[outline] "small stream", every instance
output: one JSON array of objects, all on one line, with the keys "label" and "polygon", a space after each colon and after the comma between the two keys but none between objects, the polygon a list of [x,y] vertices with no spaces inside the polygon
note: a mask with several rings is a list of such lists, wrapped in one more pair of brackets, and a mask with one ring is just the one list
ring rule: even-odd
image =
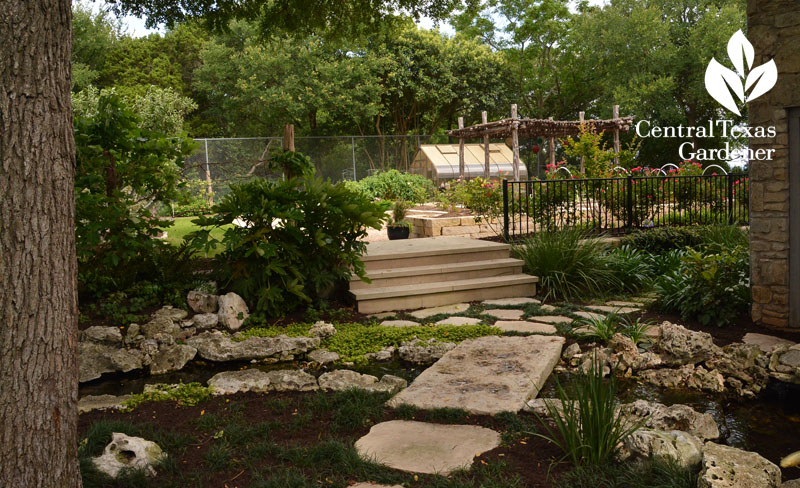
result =
[{"label": "small stream", "polygon": [[[778,382],[773,380],[757,399],[745,399],[724,395],[710,395],[691,390],[667,389],[620,378],[618,397],[621,402],[625,403],[640,399],[658,402],[666,405],[681,404],[689,405],[698,411],[710,413],[718,424],[721,435],[719,442],[738,448],[757,452],[778,465],[781,458],[800,449],[800,386]],[[297,362],[285,362],[274,364],[239,362],[220,363],[201,361],[191,361],[182,371],[156,376],[139,373],[108,375],[80,386],[80,396],[109,394],[119,395],[143,392],[145,384],[162,383],[199,382],[204,384],[217,373],[247,368],[255,368],[265,371],[285,369],[296,369],[302,366]],[[397,360],[389,362],[371,363],[344,368],[379,377],[390,374],[404,378],[410,383],[425,369]],[[555,381],[552,375],[540,392],[539,397],[555,397]],[[785,479],[800,478],[800,468],[783,469]],[[317,376],[331,369],[307,369],[307,372]],[[568,375],[561,374],[557,377],[563,386],[569,383]]]}]

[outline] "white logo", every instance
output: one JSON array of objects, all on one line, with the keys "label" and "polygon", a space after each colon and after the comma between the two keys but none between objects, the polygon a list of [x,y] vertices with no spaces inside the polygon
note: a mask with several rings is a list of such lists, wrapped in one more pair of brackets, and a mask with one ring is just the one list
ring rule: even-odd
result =
[{"label": "white logo", "polygon": [[772,89],[776,83],[778,74],[774,59],[751,70],[754,58],[754,48],[740,29],[730,39],[727,46],[727,51],[736,72],[724,67],[712,57],[705,74],[705,86],[710,95],[724,107],[737,115],[741,115],[738,105],[731,94],[731,90],[741,102],[752,101]]}]

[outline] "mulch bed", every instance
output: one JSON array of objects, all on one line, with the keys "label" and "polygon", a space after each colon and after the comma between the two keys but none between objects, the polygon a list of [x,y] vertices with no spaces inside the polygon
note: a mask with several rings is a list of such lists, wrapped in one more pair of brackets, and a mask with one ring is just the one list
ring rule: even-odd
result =
[{"label": "mulch bed", "polygon": [[[248,487],[252,481],[252,472],[239,466],[229,470],[213,471],[206,466],[205,456],[214,441],[215,429],[199,430],[197,422],[201,416],[218,415],[224,422],[235,413],[252,425],[271,421],[280,427],[270,433],[270,439],[280,444],[305,447],[317,444],[324,440],[333,438],[353,442],[368,432],[371,425],[345,432],[331,432],[332,414],[314,414],[310,421],[299,427],[291,424],[304,410],[304,401],[317,393],[272,392],[267,394],[246,393],[213,398],[196,406],[179,406],[174,402],[161,402],[144,404],[131,412],[94,411],[79,416],[79,436],[84,436],[92,425],[101,420],[112,420],[151,425],[160,430],[189,436],[193,439],[183,451],[171,454],[184,475],[189,472],[201,473],[204,487]],[[552,481],[570,468],[566,463],[551,465],[561,454],[557,447],[537,436],[525,436],[517,439],[507,446],[501,446],[474,459],[475,465],[501,462],[507,465],[510,473],[518,474],[526,487],[538,488],[553,487]],[[453,423],[484,426],[501,432],[505,429],[503,423],[490,416],[470,415]],[[280,465],[279,461],[266,454],[256,467],[260,469]],[[155,487],[172,480],[172,473],[160,473],[151,486]],[[419,475],[419,479],[409,483],[410,487],[424,487],[431,478],[426,475]],[[398,419],[393,410],[386,408],[383,412],[380,422]],[[427,413],[419,410],[413,418],[418,421],[426,421]],[[286,406],[279,411],[269,405],[285,400]],[[534,422],[538,422],[532,414],[520,413]],[[247,450],[247,446],[236,448]]]}]

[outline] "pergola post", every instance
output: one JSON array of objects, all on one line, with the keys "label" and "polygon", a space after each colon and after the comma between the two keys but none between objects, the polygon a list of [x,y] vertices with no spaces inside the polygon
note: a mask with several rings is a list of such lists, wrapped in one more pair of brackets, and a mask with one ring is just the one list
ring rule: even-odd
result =
[{"label": "pergola post", "polygon": [[[554,137],[550,136],[552,137],[549,137],[549,152],[548,150],[549,156],[550,164],[554,166],[555,164],[555,146]],[[549,117],[548,120],[553,120],[553,117]]]},{"label": "pergola post", "polygon": [[513,162],[513,171],[514,181],[519,181],[520,177],[519,166],[520,162],[519,155],[518,126],[519,126],[517,110],[517,104],[511,104],[512,130],[512,140]]},{"label": "pergola post", "polygon": [[[485,179],[489,181],[491,171],[490,164],[490,154],[489,141],[490,139],[488,135],[484,135],[484,141],[485,167],[484,174],[485,172]],[[482,111],[481,118],[482,116],[482,123],[485,124],[488,122],[488,115],[486,111]]]},{"label": "pergola post", "polygon": [[[465,168],[464,145],[464,138],[459,136],[459,177],[463,179],[464,178]],[[458,128],[463,130],[464,126],[464,121],[463,117],[458,117]]]},{"label": "pergola post", "polygon": [[[580,156],[580,172],[581,174],[585,174],[585,165],[584,156]],[[581,111],[580,113],[579,111],[579,120],[581,124],[581,130],[583,127],[585,115],[585,112]]]},{"label": "pergola post", "polygon": [[[615,166],[619,166],[619,154],[621,150],[620,143],[620,139],[619,130],[617,127],[614,131],[614,154],[615,152],[614,162]],[[619,105],[614,105],[613,110],[612,118],[616,121],[619,117]]]}]

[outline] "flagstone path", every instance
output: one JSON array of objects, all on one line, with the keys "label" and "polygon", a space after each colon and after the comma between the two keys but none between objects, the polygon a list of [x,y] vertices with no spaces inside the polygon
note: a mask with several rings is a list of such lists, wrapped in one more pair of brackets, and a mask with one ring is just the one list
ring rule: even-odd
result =
[{"label": "flagstone path", "polygon": [[446,475],[455,470],[470,467],[475,456],[499,446],[502,437],[498,432],[482,427],[470,425],[446,425],[412,421],[396,420],[378,424],[372,427],[369,433],[355,443],[355,447],[361,456],[393,468],[417,473],[440,474]]},{"label": "flagstone path", "polygon": [[555,336],[531,335],[514,337],[487,336],[463,341],[417,377],[409,387],[388,401],[388,405],[394,407],[403,404],[409,404],[421,409],[427,409],[447,407],[460,408],[475,414],[487,414],[491,415],[505,411],[517,412],[522,409],[526,401],[535,397],[559,359],[564,338]]}]

